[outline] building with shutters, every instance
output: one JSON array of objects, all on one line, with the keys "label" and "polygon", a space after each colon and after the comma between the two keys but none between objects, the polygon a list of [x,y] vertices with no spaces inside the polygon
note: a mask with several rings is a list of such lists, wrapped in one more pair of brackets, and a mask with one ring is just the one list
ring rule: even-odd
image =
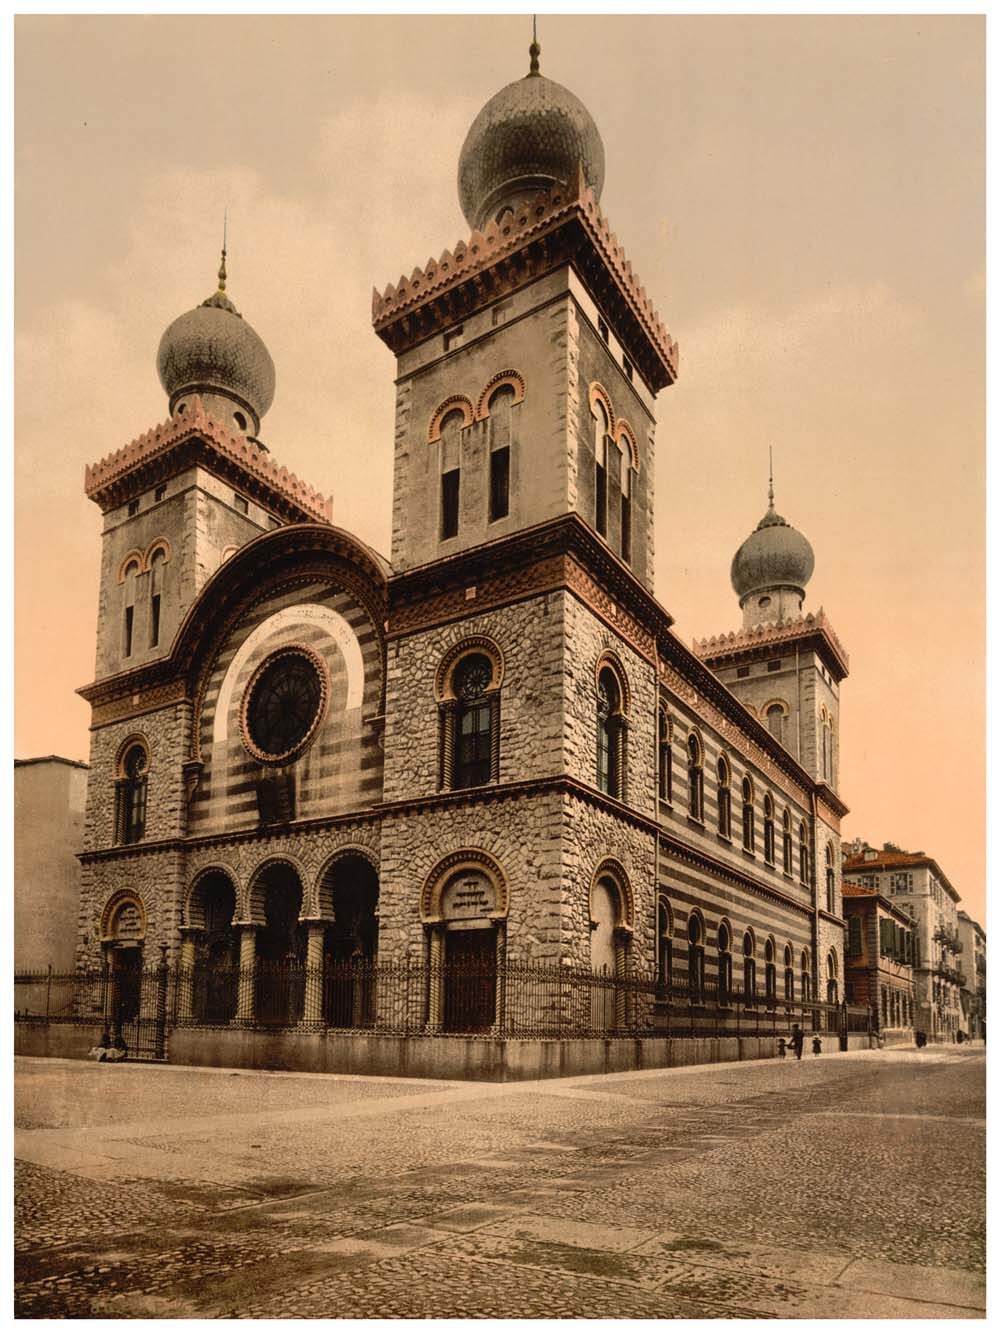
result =
[{"label": "building with shutters", "polygon": [[913,972],[917,922],[876,889],[845,882],[843,886],[844,913],[847,926],[845,972],[848,1001],[871,1007],[875,1026],[884,1042],[895,1044],[913,1041],[915,1012]]},{"label": "building with shutters", "polygon": [[986,1030],[986,937],[984,929],[964,911],[958,910],[959,939],[962,945],[963,972],[965,980],[961,988],[961,998],[965,1035],[971,1040],[985,1040]]},{"label": "building with shutters", "polygon": [[[274,1022],[377,1028],[382,1015],[372,989],[343,982],[338,965],[423,968],[428,985],[410,999],[427,1031],[497,1033],[514,1001],[515,969],[536,967],[656,981],[643,1021],[667,1031],[676,1002],[746,1011],[843,997],[844,938],[837,783],[839,691],[848,660],[824,613],[803,610],[813,551],[770,505],[732,565],[744,628],[690,650],[654,593],[655,400],[679,375],[679,354],[600,208],[605,153],[595,122],[573,93],[541,75],[534,45],[529,72],[485,103],[460,150],[458,191],[471,234],[422,269],[373,293],[373,329],[392,354],[396,401],[391,553],[387,559],[332,522],[330,502],[280,466],[260,436],[277,377],[265,345],[231,301],[223,259],[217,292],[168,327],[157,354],[168,419],[86,470],[86,489],[104,521],[96,679],[81,691],[94,710],[77,955],[80,967],[117,966],[125,943],[182,967],[175,1009],[182,1025],[246,1028],[262,1017],[268,971],[301,965],[308,979],[266,1000]],[[589,1008],[584,1026],[621,1026],[615,1005],[602,1016]],[[562,1015],[563,991],[550,988],[536,1006]]]}]

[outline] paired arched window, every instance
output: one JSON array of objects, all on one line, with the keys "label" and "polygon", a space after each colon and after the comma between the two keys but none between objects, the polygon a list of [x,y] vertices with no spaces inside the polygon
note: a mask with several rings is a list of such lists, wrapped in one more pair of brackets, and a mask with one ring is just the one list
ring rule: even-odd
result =
[{"label": "paired arched window", "polygon": [[799,827],[799,873],[800,883],[804,886],[808,886],[809,882],[808,847],[808,836],[805,822],[801,821]]},{"label": "paired arched window", "polygon": [[150,573],[149,641],[149,647],[158,647],[160,640],[161,604],[164,568],[167,558],[165,550],[158,546],[151,556],[149,569]]},{"label": "paired arched window", "polygon": [[704,816],[704,793],[703,752],[700,738],[693,732],[688,736],[687,745],[689,801],[689,816],[702,823]]},{"label": "paired arched window", "polygon": [[461,466],[461,433],[466,421],[465,413],[457,408],[446,413],[440,424],[441,488],[440,511],[440,535],[442,540],[457,536],[459,530]]},{"label": "paired arched window", "polygon": [[616,448],[617,464],[620,468],[620,553],[623,561],[631,564],[631,533],[632,529],[631,500],[632,471],[631,466],[631,452],[627,440],[622,439]]},{"label": "paired arched window", "polygon": [[803,950],[800,961],[802,992],[803,1001],[807,1001],[812,998],[811,976],[810,955],[808,950]]},{"label": "paired arched window", "polygon": [[792,840],[791,817],[787,807],[782,814],[782,839],[783,861],[783,870],[786,875],[791,875],[793,854],[792,849]]},{"label": "paired arched window", "polygon": [[839,994],[837,957],[832,949],[827,955],[827,1001],[832,1004],[838,1002]]},{"label": "paired arched window", "polygon": [[660,707],[658,715],[658,787],[659,799],[667,803],[672,803],[672,721],[664,709]]},{"label": "paired arched window", "polygon": [[763,810],[764,856],[766,864],[773,865],[775,861],[775,841],[774,802],[769,792],[764,795]]},{"label": "paired arched window", "polygon": [[831,914],[835,913],[836,903],[835,880],[835,864],[832,846],[828,842],[825,853],[826,910]]},{"label": "paired arched window", "polygon": [[784,723],[785,713],[781,704],[773,703],[767,707],[765,715],[767,727],[771,735],[780,741],[784,743]]},{"label": "paired arched window", "polygon": [[718,988],[720,1005],[728,1005],[731,1001],[733,981],[732,948],[732,931],[727,921],[721,921],[718,930]]},{"label": "paired arched window", "polygon": [[626,764],[627,722],[625,714],[625,698],[622,683],[614,669],[608,663],[599,670],[597,684],[597,784],[600,790],[621,801],[626,799]]},{"label": "paired arched window", "polygon": [[130,657],[134,651],[135,611],[137,595],[137,582],[141,569],[138,559],[129,561],[123,573],[124,594],[123,603],[123,624],[122,655],[126,658]]},{"label": "paired arched window", "polygon": [[717,764],[718,790],[718,831],[719,835],[728,839],[731,835],[732,807],[731,780],[731,771],[728,761],[724,755],[720,755]]},{"label": "paired arched window", "polygon": [[488,402],[489,423],[489,521],[493,522],[509,514],[512,435],[512,411],[516,396],[513,384],[503,384],[493,393]]},{"label": "paired arched window", "polygon": [[607,536],[608,518],[608,449],[610,421],[603,403],[598,401],[593,404],[595,416],[594,432],[595,466],[595,529],[602,536]]},{"label": "paired arched window", "polygon": [[116,820],[115,841],[121,844],[132,844],[141,841],[144,836],[146,824],[147,786],[149,767],[148,751],[142,741],[136,740],[127,744],[120,758],[116,788]]},{"label": "paired arched window", "polygon": [[445,789],[460,789],[484,785],[499,780],[500,667],[498,655],[485,647],[461,653],[447,673],[444,697],[440,706],[441,728],[441,786]]},{"label": "paired arched window", "polygon": [[666,993],[673,984],[673,964],[672,947],[673,923],[671,910],[667,898],[661,895],[658,899],[657,908],[657,984],[661,993]]},{"label": "paired arched window", "polygon": [[632,471],[633,451],[628,434],[621,428],[625,423],[614,424],[607,404],[592,390],[591,405],[594,418],[595,500],[595,530],[616,549],[626,563],[631,563],[632,547]]},{"label": "paired arched window", "polygon": [[755,945],[753,933],[747,930],[743,938],[743,995],[744,1005],[748,1007],[754,1006],[756,1002],[756,978]]},{"label": "paired arched window", "polygon": [[705,953],[704,946],[705,930],[703,920],[698,912],[692,911],[688,918],[688,968],[689,990],[691,1001],[699,1004],[704,997],[705,974]]},{"label": "paired arched window", "polygon": [[770,936],[765,943],[765,989],[766,1003],[769,1007],[773,1007],[777,1000],[776,949],[774,939]]},{"label": "paired arched window", "polygon": [[793,950],[790,943],[786,943],[784,950],[784,998],[787,1003],[794,1003],[795,995],[793,956]]},{"label": "paired arched window", "polygon": [[744,776],[742,783],[742,833],[743,849],[752,854],[755,849],[755,819],[753,802],[754,798],[753,784],[750,776]]}]

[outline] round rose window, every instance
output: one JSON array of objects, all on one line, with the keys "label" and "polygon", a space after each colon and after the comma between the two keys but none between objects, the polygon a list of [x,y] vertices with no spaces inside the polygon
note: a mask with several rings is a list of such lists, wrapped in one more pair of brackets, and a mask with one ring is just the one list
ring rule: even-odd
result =
[{"label": "round rose window", "polygon": [[241,719],[244,743],[252,755],[264,762],[274,763],[290,758],[300,751],[312,736],[323,714],[327,697],[326,673],[319,658],[306,648],[296,647],[281,650],[264,661],[253,675],[245,693]]}]

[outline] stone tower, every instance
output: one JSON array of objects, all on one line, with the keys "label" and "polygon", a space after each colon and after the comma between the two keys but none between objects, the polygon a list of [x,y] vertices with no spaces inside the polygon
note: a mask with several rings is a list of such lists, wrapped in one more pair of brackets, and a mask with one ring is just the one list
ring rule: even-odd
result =
[{"label": "stone tower", "polygon": [[[652,954],[655,835],[635,815],[655,816],[654,723],[656,712],[655,634],[671,621],[653,599],[654,397],[677,376],[677,350],[638,283],[598,205],[604,174],[604,147],[589,112],[571,92],[540,74],[535,43],[529,73],[499,91],[475,118],[460,154],[459,193],[471,237],[372,298],[374,329],[396,356],[395,470],[388,645],[380,948],[417,953],[429,937],[431,958],[456,958],[498,942],[508,959],[613,963],[628,939],[647,960]],[[609,715],[599,723],[599,694]]]}]

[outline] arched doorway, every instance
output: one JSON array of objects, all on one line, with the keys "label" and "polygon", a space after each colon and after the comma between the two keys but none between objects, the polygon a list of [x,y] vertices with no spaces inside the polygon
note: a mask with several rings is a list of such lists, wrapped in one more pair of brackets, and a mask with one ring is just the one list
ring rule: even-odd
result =
[{"label": "arched doorway", "polygon": [[263,922],[257,930],[254,1018],[259,1023],[283,1026],[297,1023],[303,1016],[307,943],[307,931],[300,919],[303,896],[301,883],[295,868],[287,862],[274,862],[265,867],[259,874],[252,893],[255,915],[263,914]]},{"label": "arched doorway", "polygon": [[591,972],[590,1027],[600,1031],[621,1027],[626,1021],[625,996],[620,980],[627,972],[627,950],[631,934],[631,895],[622,869],[615,862],[601,862],[590,887],[590,954]]},{"label": "arched doorway", "polygon": [[134,1051],[139,1044],[138,1030],[142,1016],[143,988],[143,958],[146,929],[145,911],[138,896],[129,892],[120,892],[113,895],[105,907],[102,935],[107,967],[107,983],[105,1003],[105,1022],[102,1044]]},{"label": "arched doorway", "polygon": [[428,967],[427,1019],[429,1028],[455,1032],[483,1032],[495,1030],[504,1023],[505,996],[500,965],[505,955],[508,894],[505,874],[492,856],[477,849],[453,853],[438,863],[425,881],[421,896],[421,916],[427,933]]},{"label": "arched doorway", "polygon": [[202,876],[193,887],[188,909],[189,928],[194,935],[193,1018],[200,1023],[229,1023],[236,1012],[239,966],[239,939],[232,923],[236,905],[235,887],[223,871],[213,871]]},{"label": "arched doorway", "polygon": [[378,916],[379,882],[376,870],[365,856],[359,853],[348,853],[334,861],[321,879],[319,893],[321,915],[328,921],[323,937],[323,1018],[327,1025],[335,1027],[371,1027],[375,1022],[376,966],[378,949]]}]

